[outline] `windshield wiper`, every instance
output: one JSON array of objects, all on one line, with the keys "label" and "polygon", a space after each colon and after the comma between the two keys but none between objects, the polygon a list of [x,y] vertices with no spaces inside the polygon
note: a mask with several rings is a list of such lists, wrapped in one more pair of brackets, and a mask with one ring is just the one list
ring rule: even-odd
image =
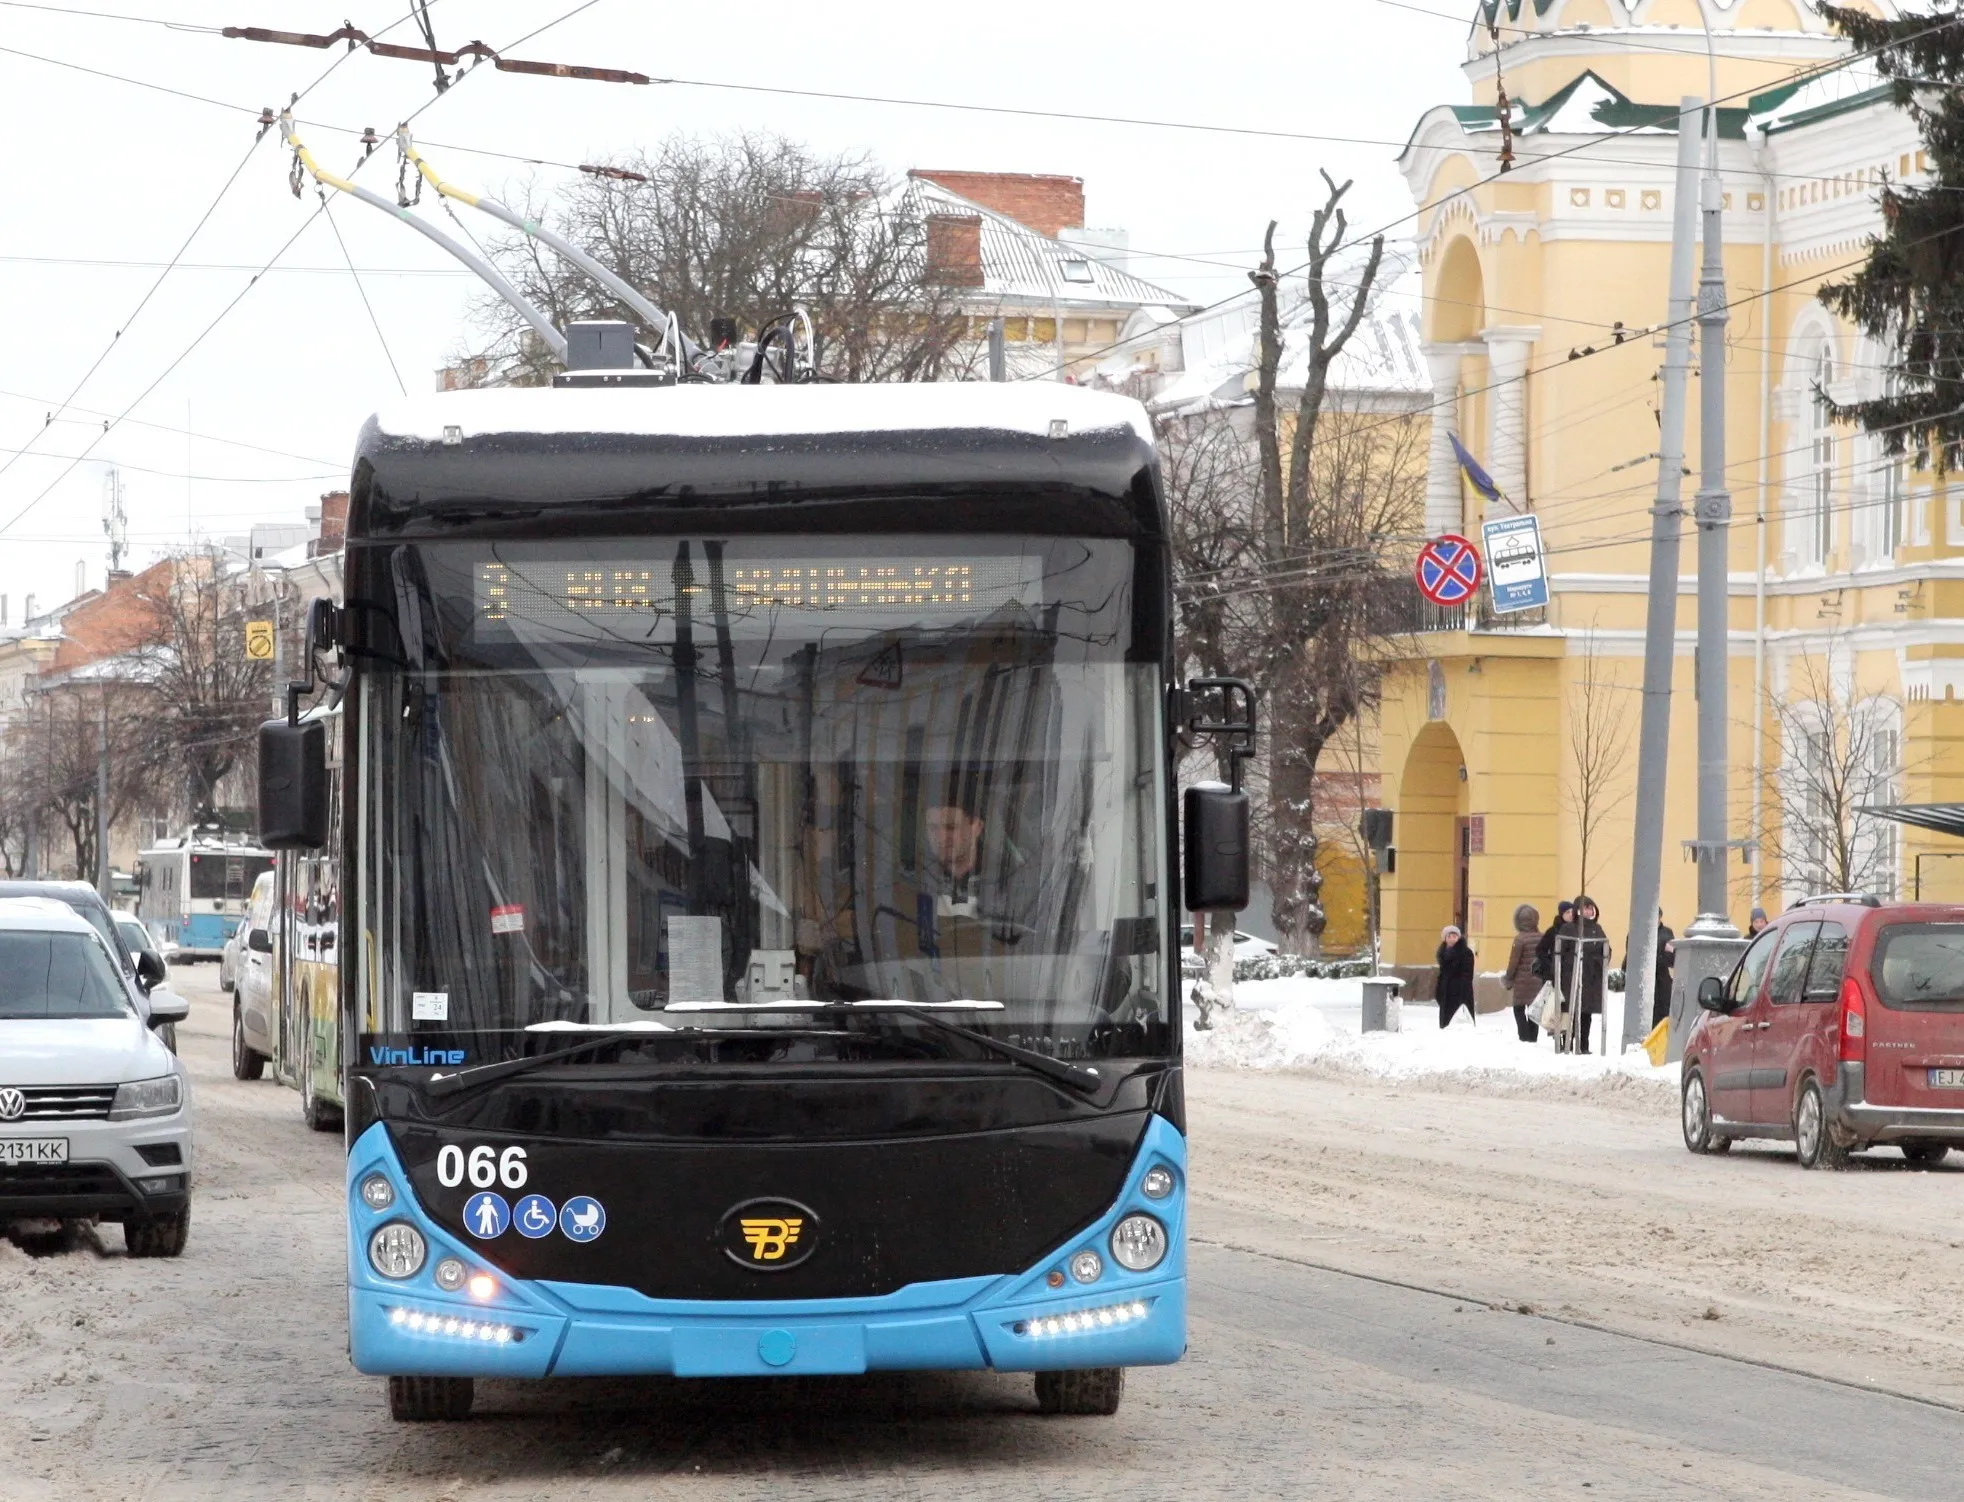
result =
[{"label": "windshield wiper", "polygon": [[670,1003],[664,1011],[696,1013],[789,1012],[842,1015],[896,1013],[908,1016],[969,1041],[1081,1092],[1094,1093],[1103,1084],[1095,1069],[1071,1064],[1000,1040],[936,1014],[943,1011],[1002,1011],[1005,1005],[998,1000],[973,1001],[923,1002],[879,998],[856,1001],[777,1000],[761,1003]]},{"label": "windshield wiper", "polygon": [[625,1036],[633,1036],[625,1031],[590,1038],[580,1044],[548,1053],[484,1064],[446,1075],[433,1075],[423,1083],[424,1093],[433,1096],[448,1096],[479,1085],[513,1077],[618,1042]]},{"label": "windshield wiper", "polygon": [[952,1021],[925,1006],[899,1001],[833,1004],[819,1009],[843,1012],[866,1011],[873,1015],[895,1013],[908,1016],[955,1036],[960,1037],[1084,1094],[1095,1093],[1104,1083],[1095,1069],[1070,1063],[1012,1044]]}]

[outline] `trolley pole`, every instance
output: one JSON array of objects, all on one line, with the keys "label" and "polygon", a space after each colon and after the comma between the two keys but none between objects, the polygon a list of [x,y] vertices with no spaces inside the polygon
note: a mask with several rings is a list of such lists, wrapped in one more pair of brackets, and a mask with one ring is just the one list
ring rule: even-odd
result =
[{"label": "trolley pole", "polygon": [[1683,508],[1684,436],[1691,351],[1694,239],[1697,228],[1694,206],[1698,188],[1698,137],[1688,126],[1703,104],[1695,95],[1681,99],[1657,483],[1654,501],[1634,829],[1630,919],[1626,953],[1622,1046],[1626,1048],[1643,1039],[1656,970],[1656,942],[1667,783],[1667,769]]}]

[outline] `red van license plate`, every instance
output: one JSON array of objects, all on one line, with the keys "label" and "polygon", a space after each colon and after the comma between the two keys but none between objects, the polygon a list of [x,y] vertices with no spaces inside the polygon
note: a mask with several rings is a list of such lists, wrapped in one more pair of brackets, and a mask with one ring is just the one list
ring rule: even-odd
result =
[{"label": "red van license plate", "polygon": [[1931,1088],[1945,1088],[1964,1089],[1964,1068],[1929,1068],[1928,1073],[1928,1083]]}]

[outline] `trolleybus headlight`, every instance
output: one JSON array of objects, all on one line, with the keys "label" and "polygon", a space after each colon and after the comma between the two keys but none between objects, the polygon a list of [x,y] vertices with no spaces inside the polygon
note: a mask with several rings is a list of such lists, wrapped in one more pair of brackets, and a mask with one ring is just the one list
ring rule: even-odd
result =
[{"label": "trolleybus headlight", "polygon": [[1103,1273],[1103,1258],[1095,1251],[1086,1249],[1071,1258],[1069,1266],[1072,1278],[1083,1284],[1094,1283]]},{"label": "trolleybus headlight", "polygon": [[405,1222],[396,1221],[378,1228],[369,1239],[368,1254],[371,1265],[381,1276],[399,1280],[411,1277],[423,1266],[427,1253],[426,1241],[415,1227]]},{"label": "trolleybus headlight", "polygon": [[1114,1258],[1127,1269],[1137,1272],[1150,1270],[1162,1261],[1168,1249],[1168,1237],[1164,1226],[1152,1216],[1134,1213],[1121,1220],[1110,1235],[1110,1247]]},{"label": "trolleybus headlight", "polygon": [[1171,1194],[1175,1182],[1171,1170],[1163,1166],[1155,1165],[1143,1176],[1140,1187],[1143,1194],[1150,1199],[1162,1200]]},{"label": "trolleybus headlight", "polygon": [[454,1257],[446,1257],[439,1260],[433,1271],[433,1278],[438,1287],[448,1292],[454,1292],[463,1286],[467,1275],[466,1265],[459,1259]]},{"label": "trolleybus headlight", "polygon": [[379,1211],[387,1210],[394,1202],[395,1194],[392,1186],[386,1178],[378,1174],[372,1174],[362,1181],[360,1187],[361,1200],[372,1210]]}]

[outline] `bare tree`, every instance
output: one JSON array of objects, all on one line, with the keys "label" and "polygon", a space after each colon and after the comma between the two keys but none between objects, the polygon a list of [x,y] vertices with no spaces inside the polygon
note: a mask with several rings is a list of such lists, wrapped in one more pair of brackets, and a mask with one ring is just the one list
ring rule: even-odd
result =
[{"label": "bare tree", "polygon": [[[14,775],[9,778],[8,800],[17,807],[23,832],[30,812],[38,817],[47,847],[40,858],[50,865],[57,831],[67,839],[73,875],[88,882],[96,879],[100,827],[114,828],[156,798],[156,779],[163,758],[149,723],[154,694],[142,683],[100,676],[95,681],[62,683],[42,690],[10,728],[5,758]],[[100,796],[106,754],[108,799]]]},{"label": "bare tree", "polygon": [[1592,849],[1604,821],[1627,801],[1630,789],[1624,773],[1629,753],[1629,706],[1624,689],[1606,676],[1593,629],[1581,633],[1580,674],[1568,690],[1567,739],[1571,773],[1561,796],[1573,822],[1579,845],[1579,893],[1590,889]]},{"label": "bare tree", "polygon": [[173,555],[172,566],[139,598],[148,615],[143,643],[130,651],[153,690],[143,720],[155,746],[175,764],[193,822],[213,816],[218,785],[247,757],[273,692],[271,662],[246,656],[243,578],[219,547],[207,545]]},{"label": "bare tree", "polygon": [[1295,329],[1301,352],[1301,381],[1285,433],[1279,392],[1285,345],[1272,222],[1264,238],[1264,261],[1252,276],[1261,302],[1254,404],[1260,497],[1257,545],[1265,592],[1263,628],[1254,666],[1268,696],[1267,871],[1273,896],[1272,916],[1287,948],[1303,954],[1318,951],[1324,924],[1317,860],[1316,775],[1323,749],[1338,731],[1379,699],[1380,674],[1369,644],[1400,625],[1389,546],[1414,526],[1423,495],[1424,425],[1413,415],[1336,418],[1330,385],[1332,370],[1368,314],[1383,257],[1383,236],[1374,237],[1361,267],[1338,264],[1346,245],[1347,218],[1341,205],[1350,183],[1338,184],[1325,173],[1326,201],[1313,213],[1303,273],[1307,316]]},{"label": "bare tree", "polygon": [[1862,812],[1865,807],[1892,802],[1902,772],[1899,709],[1887,700],[1857,697],[1850,677],[1835,673],[1833,644],[1823,655],[1802,659],[1785,695],[1769,701],[1781,744],[1780,763],[1767,777],[1766,809],[1772,816],[1761,836],[1764,847],[1780,862],[1788,887],[1812,891],[1863,892],[1894,896],[1898,878],[1895,825]]},{"label": "bare tree", "polygon": [[[675,317],[695,339],[707,339],[712,318],[727,317],[749,332],[803,304],[813,319],[821,374],[855,382],[942,379],[972,369],[978,347],[956,296],[956,278],[929,254],[929,226],[912,193],[862,155],[823,156],[780,136],[744,134],[717,139],[670,138],[650,154],[633,154],[570,186],[556,205],[528,203],[527,215],[552,218],[559,231]],[[557,326],[578,318],[635,318],[634,313],[529,236],[517,236],[495,244],[491,254],[508,276]],[[491,332],[490,346],[466,356],[519,385],[548,380],[553,362],[508,306],[488,296],[476,304],[477,321]]]}]

